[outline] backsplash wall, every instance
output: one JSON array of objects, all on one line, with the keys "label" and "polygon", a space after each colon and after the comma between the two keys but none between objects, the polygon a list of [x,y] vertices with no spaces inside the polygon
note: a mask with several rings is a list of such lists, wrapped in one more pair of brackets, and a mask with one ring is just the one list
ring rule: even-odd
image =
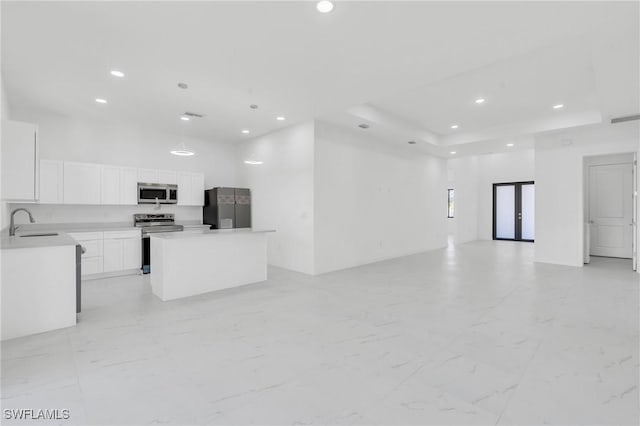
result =
[{"label": "backsplash wall", "polygon": [[[24,203],[26,204],[12,204],[8,205],[10,210],[21,207],[28,209],[33,215],[36,223],[97,223],[128,222],[133,223],[133,213],[174,213],[176,221],[197,222],[202,223],[202,207],[192,206],[161,205],[160,210],[155,210],[153,205],[119,206],[93,205],[59,205]],[[28,223],[28,219],[25,213],[19,213],[16,217],[16,224]]]}]

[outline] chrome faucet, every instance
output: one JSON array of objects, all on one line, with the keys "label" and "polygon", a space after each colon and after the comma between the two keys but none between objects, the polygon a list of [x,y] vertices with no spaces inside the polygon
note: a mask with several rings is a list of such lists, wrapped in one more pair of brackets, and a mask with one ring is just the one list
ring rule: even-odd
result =
[{"label": "chrome faucet", "polygon": [[9,235],[11,236],[15,236],[15,232],[18,226],[17,227],[14,223],[14,217],[17,212],[22,211],[26,212],[29,216],[29,219],[31,223],[35,223],[35,221],[31,213],[27,209],[23,208],[19,208],[12,211],[10,217]]}]

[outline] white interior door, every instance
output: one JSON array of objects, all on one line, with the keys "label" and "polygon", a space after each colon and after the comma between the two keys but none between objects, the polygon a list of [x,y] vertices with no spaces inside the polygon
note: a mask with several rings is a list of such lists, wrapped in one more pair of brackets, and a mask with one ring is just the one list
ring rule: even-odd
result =
[{"label": "white interior door", "polygon": [[623,164],[593,165],[589,167],[589,222],[591,230],[590,241],[590,254],[596,256],[603,256],[625,258],[632,258],[632,214],[633,210],[632,203],[633,196],[632,191],[632,163]]}]

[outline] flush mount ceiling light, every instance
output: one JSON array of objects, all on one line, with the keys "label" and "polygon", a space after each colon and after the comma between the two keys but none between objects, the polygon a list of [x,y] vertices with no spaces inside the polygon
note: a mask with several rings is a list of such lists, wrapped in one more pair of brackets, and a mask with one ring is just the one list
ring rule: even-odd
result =
[{"label": "flush mount ceiling light", "polygon": [[249,130],[245,129],[240,132],[244,134],[249,134],[250,132]]},{"label": "flush mount ceiling light", "polygon": [[332,2],[327,0],[322,0],[324,1],[319,1],[316,5],[317,10],[322,13],[328,13],[332,11],[334,7],[333,3]]},{"label": "flush mount ceiling light", "polygon": [[118,70],[114,70],[110,71],[110,74],[116,77],[122,78],[126,75],[122,72]]},{"label": "flush mount ceiling light", "polygon": [[186,90],[188,88],[188,84],[187,84],[183,82],[180,82],[176,85],[181,89]]},{"label": "flush mount ceiling light", "polygon": [[190,118],[186,116],[181,116],[180,119],[184,121],[190,121]]},{"label": "flush mount ceiling light", "polygon": [[459,127],[459,125],[455,124],[450,126],[452,130],[453,129],[458,129]]},{"label": "flush mount ceiling light", "polygon": [[455,151],[451,151],[450,154],[454,155],[458,152]]},{"label": "flush mount ceiling light", "polygon": [[277,119],[275,120],[280,121],[284,121],[286,118],[282,116],[279,116],[275,118]]},{"label": "flush mount ceiling light", "polygon": [[512,147],[515,145],[512,143],[507,143],[506,146],[508,147]]},{"label": "flush mount ceiling light", "polygon": [[557,104],[553,106],[553,109],[560,109],[564,108],[564,105],[562,104]]},{"label": "flush mount ceiling light", "polygon": [[359,124],[358,127],[362,129],[368,129],[370,128],[369,124],[363,123],[361,124]]},{"label": "flush mount ceiling light", "polygon": [[258,105],[254,104],[253,104],[249,105],[250,110],[251,109],[255,109],[254,110],[259,108]]},{"label": "flush mount ceiling light", "polygon": [[485,99],[483,98],[478,98],[480,99],[476,99],[475,102],[477,104],[481,104],[485,102]]},{"label": "flush mount ceiling light", "polygon": [[100,98],[96,98],[95,101],[96,102],[101,104],[105,104],[108,102],[104,99]]},{"label": "flush mount ceiling light", "polygon": [[416,141],[410,140],[412,141],[408,141],[408,144],[412,144],[410,145],[416,144]]},{"label": "flush mount ceiling light", "polygon": [[250,165],[260,165],[264,163],[262,161],[246,160],[245,159],[244,163]]}]

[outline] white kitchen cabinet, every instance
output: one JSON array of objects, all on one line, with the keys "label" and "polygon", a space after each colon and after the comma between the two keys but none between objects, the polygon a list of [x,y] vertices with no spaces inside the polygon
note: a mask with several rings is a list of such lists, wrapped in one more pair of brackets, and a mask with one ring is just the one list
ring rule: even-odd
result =
[{"label": "white kitchen cabinet", "polygon": [[102,165],[102,172],[101,205],[132,205],[137,204],[137,187],[138,171],[136,168],[132,168],[108,165]]},{"label": "white kitchen cabinet", "polygon": [[103,272],[114,272],[141,268],[141,235],[139,230],[131,231],[105,231],[104,234],[103,252],[104,266]]},{"label": "white kitchen cabinet", "polygon": [[81,276],[84,276],[98,274],[103,272],[103,232],[76,232],[74,233],[69,233],[69,236],[76,240],[85,250],[81,257]]},{"label": "white kitchen cabinet", "polygon": [[37,125],[30,123],[2,120],[1,164],[2,188],[2,200],[35,201],[39,198],[39,162],[37,140]]},{"label": "white kitchen cabinet", "polygon": [[141,244],[142,240],[140,235],[133,238],[127,238],[122,240],[123,248],[123,270],[140,269],[142,264],[142,248]]},{"label": "white kitchen cabinet", "polygon": [[121,170],[120,166],[102,165],[101,186],[101,204],[106,205],[115,205],[120,204],[120,184]]},{"label": "white kitchen cabinet", "polygon": [[204,174],[200,173],[193,173],[191,177],[192,178],[191,197],[192,204],[198,206],[204,206]]},{"label": "white kitchen cabinet", "polygon": [[165,184],[177,184],[177,172],[175,171],[163,170],[159,170],[158,173],[158,183]]},{"label": "white kitchen cabinet", "polygon": [[63,204],[63,162],[58,160],[40,160],[40,171],[39,175],[40,189],[39,203],[44,204]]},{"label": "white kitchen cabinet", "polygon": [[101,191],[102,187],[101,183],[102,167],[100,164],[83,163],[75,162],[64,162],[64,172],[63,176],[64,182],[64,204],[101,204]]},{"label": "white kitchen cabinet", "polygon": [[145,183],[159,183],[159,177],[158,170],[156,169],[138,169],[138,182]]},{"label": "white kitchen cabinet", "polygon": [[120,176],[120,204],[125,205],[137,205],[137,194],[138,172],[138,168],[128,167],[121,167]]},{"label": "white kitchen cabinet", "polygon": [[204,175],[200,173],[182,172],[178,172],[178,205],[187,206],[200,206],[204,205]]}]

